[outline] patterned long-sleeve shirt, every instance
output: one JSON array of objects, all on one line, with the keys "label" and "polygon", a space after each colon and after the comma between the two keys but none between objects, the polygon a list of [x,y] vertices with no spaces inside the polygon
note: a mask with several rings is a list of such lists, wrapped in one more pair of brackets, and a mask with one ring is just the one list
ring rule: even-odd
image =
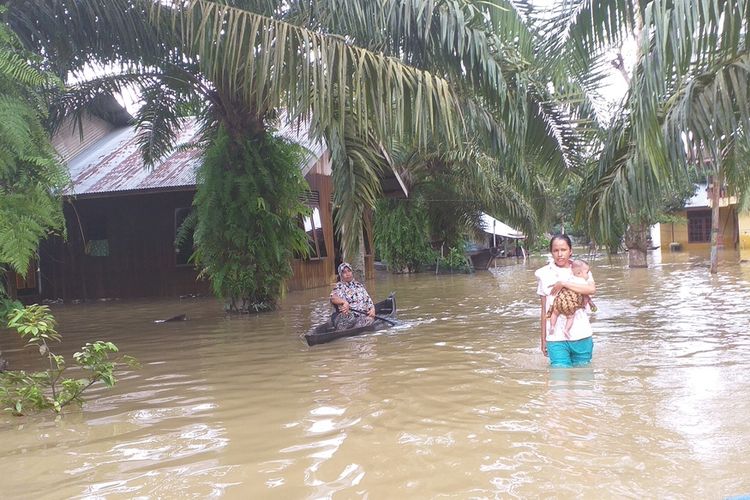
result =
[{"label": "patterned long-sleeve shirt", "polygon": [[366,313],[371,308],[375,306],[370,296],[363,285],[356,281],[347,282],[343,281],[339,281],[335,286],[331,294],[332,296],[335,295],[343,299],[349,303],[350,307]]}]

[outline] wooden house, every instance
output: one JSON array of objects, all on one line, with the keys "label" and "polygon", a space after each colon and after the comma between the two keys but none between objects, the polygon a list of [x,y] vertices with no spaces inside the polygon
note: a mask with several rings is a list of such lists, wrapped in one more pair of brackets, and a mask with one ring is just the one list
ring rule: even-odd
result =
[{"label": "wooden house", "polygon": [[[135,130],[124,120],[111,120],[90,116],[84,123],[82,141],[78,128],[63,126],[52,142],[67,162],[72,182],[64,203],[67,237],[51,237],[40,245],[38,262],[26,280],[16,279],[16,294],[27,301],[43,299],[84,300],[105,298],[168,297],[210,294],[208,281],[197,279],[197,271],[188,261],[192,247],[191,241],[179,247],[175,245],[176,231],[191,209],[196,187],[196,169],[201,161],[198,149],[180,149],[163,159],[152,169],[146,169],[138,151]],[[287,284],[289,290],[328,286],[334,281],[339,246],[334,237],[330,156],[324,145],[311,141],[304,132],[293,126],[278,131],[280,135],[303,145],[310,152],[300,167],[310,186],[304,200],[313,210],[312,216],[299,223],[307,230],[313,252],[310,258],[292,260],[293,276]],[[177,143],[189,143],[197,132],[197,122],[187,120]],[[365,261],[368,275],[372,275],[374,264],[371,250]],[[372,249],[371,231],[367,231],[366,249]]]},{"label": "wooden house", "polygon": [[481,223],[483,230],[483,237],[470,242],[467,247],[466,252],[475,270],[487,270],[492,264],[496,264],[496,259],[510,257],[526,257],[525,251],[521,243],[527,238],[522,232],[515,229],[488,214],[481,212]]}]

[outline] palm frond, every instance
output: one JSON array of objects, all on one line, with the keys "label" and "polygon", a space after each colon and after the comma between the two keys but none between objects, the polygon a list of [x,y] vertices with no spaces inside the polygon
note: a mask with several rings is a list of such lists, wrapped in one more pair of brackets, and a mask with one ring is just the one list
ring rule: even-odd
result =
[{"label": "palm frond", "polygon": [[143,104],[137,116],[136,123],[137,134],[136,139],[142,154],[146,167],[151,167],[174,148],[176,140],[181,124],[178,99],[174,93],[164,92],[162,88],[153,86],[144,90],[142,96]]},{"label": "palm frond", "polygon": [[[747,102],[747,90],[739,78],[746,78],[748,24],[750,9],[748,2],[727,2],[720,0],[689,0],[673,1],[655,0],[644,10],[644,26],[653,27],[642,40],[640,49],[644,55],[633,88],[637,143],[642,155],[655,165],[675,161],[683,163],[686,157],[682,143],[686,134],[703,140],[703,147],[712,148],[713,157],[719,159],[718,149],[711,145],[737,122],[748,122],[748,106],[738,106],[732,101]],[[664,116],[662,101],[673,95],[682,103],[672,110],[666,138],[658,127]],[[667,107],[673,107],[676,102],[668,102]],[[717,106],[715,114],[709,106]]]},{"label": "palm frond", "polygon": [[356,255],[359,251],[359,244],[362,233],[363,217],[366,209],[374,207],[377,201],[382,196],[380,179],[388,163],[377,144],[374,136],[370,134],[364,141],[359,133],[351,133],[340,138],[333,133],[328,135],[328,143],[332,158],[334,190],[334,205],[337,209],[335,222],[337,230],[340,234],[346,255]]},{"label": "palm frond", "polygon": [[[552,19],[545,22],[547,44],[545,52],[552,54],[564,51],[566,45],[572,40],[580,41],[585,54],[594,54],[599,52],[602,47],[610,47],[622,44],[627,37],[631,36],[636,24],[634,2],[626,0],[568,0],[558,3],[552,10]],[[635,0],[642,5],[641,0]]]},{"label": "palm frond", "polygon": [[708,159],[727,157],[721,151],[728,140],[747,143],[750,139],[750,83],[750,52],[745,51],[726,61],[716,61],[716,65],[707,71],[691,77],[677,91],[666,104],[666,115],[663,128],[666,137],[670,138],[670,157],[683,162],[694,160],[701,162]]},{"label": "palm frond", "polygon": [[159,76],[158,72],[151,73],[134,71],[129,73],[118,73],[104,74],[72,84],[68,84],[63,91],[50,96],[49,128],[54,131],[66,120],[72,120],[80,130],[83,117],[87,112],[98,116],[101,112],[100,105],[102,98],[110,97],[117,95],[129,88],[147,86],[153,82],[155,78]]},{"label": "palm frond", "polygon": [[[344,40],[240,9],[203,0],[194,0],[185,8],[171,11],[172,17],[191,55],[199,59],[201,69],[209,80],[250,105],[258,114],[265,114],[267,110],[284,106],[293,118],[308,117],[313,132],[320,135],[325,128],[336,127],[341,136],[348,126],[344,109],[348,107],[360,119],[356,129],[366,130],[365,117],[372,119],[380,136],[385,136],[385,129],[401,133],[407,116],[416,116],[417,135],[424,144],[436,133],[451,144],[457,144],[461,113],[448,81],[424,71],[408,66],[397,60],[348,44]],[[158,3],[152,10],[152,17],[165,13],[165,7]]]},{"label": "palm frond", "polygon": [[542,96],[535,92],[530,92],[531,96],[529,105],[531,114],[536,120],[529,120],[526,140],[529,145],[530,160],[536,164],[545,172],[560,178],[568,172],[580,169],[582,162],[580,151],[584,148],[582,138],[577,130],[575,121],[563,104],[548,95]]},{"label": "palm frond", "polygon": [[7,4],[9,24],[26,48],[45,55],[46,61],[52,71],[63,79],[71,72],[77,72],[96,62],[108,64],[119,61],[127,61],[150,65],[165,58],[170,48],[175,46],[163,33],[158,36],[153,23],[148,21],[147,9],[151,2],[142,0],[91,0],[84,2],[71,2],[67,0],[8,0]]}]

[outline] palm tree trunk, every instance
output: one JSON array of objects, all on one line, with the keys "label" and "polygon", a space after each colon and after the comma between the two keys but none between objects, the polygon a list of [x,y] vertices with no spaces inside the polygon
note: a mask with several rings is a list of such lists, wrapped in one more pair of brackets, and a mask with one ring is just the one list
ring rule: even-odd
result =
[{"label": "palm tree trunk", "polygon": [[711,193],[712,208],[711,225],[711,241],[710,264],[710,273],[715,274],[718,272],[718,244],[720,217],[719,218],[720,209],[721,187],[721,176],[718,172],[714,177],[713,182],[713,187]]},{"label": "palm tree trunk", "polygon": [[[366,279],[364,255],[365,253],[364,243],[362,231],[360,230],[358,237],[357,253],[348,254],[346,250],[346,246],[342,249],[343,253],[343,261],[347,262],[351,264],[354,277],[355,280],[364,283]],[[345,234],[342,234],[342,240],[346,241],[347,238]]]},{"label": "palm tree trunk", "polygon": [[358,254],[359,255],[353,256],[352,264],[355,269],[355,275],[359,277],[359,281],[363,284],[366,280],[365,251],[364,238],[363,233],[360,233],[359,237]]},{"label": "palm tree trunk", "polygon": [[625,235],[625,242],[628,249],[628,259],[630,268],[643,268],[648,267],[647,260],[647,234],[648,228],[646,224],[642,222],[631,223],[628,228]]}]

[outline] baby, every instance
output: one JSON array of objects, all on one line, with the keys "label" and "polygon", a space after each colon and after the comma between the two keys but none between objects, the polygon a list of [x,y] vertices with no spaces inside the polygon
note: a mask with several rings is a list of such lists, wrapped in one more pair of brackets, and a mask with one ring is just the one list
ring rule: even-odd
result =
[{"label": "baby", "polygon": [[[588,295],[579,294],[568,288],[563,288],[555,298],[553,303],[548,312],[547,316],[550,320],[551,331],[553,331],[559,315],[562,314],[566,316],[566,323],[564,329],[565,338],[570,339],[570,330],[573,324],[575,313],[578,308],[583,308],[588,304],[594,313],[597,309]],[[590,267],[584,260],[573,260],[571,266],[573,275],[569,281],[575,283],[586,284]]]}]

